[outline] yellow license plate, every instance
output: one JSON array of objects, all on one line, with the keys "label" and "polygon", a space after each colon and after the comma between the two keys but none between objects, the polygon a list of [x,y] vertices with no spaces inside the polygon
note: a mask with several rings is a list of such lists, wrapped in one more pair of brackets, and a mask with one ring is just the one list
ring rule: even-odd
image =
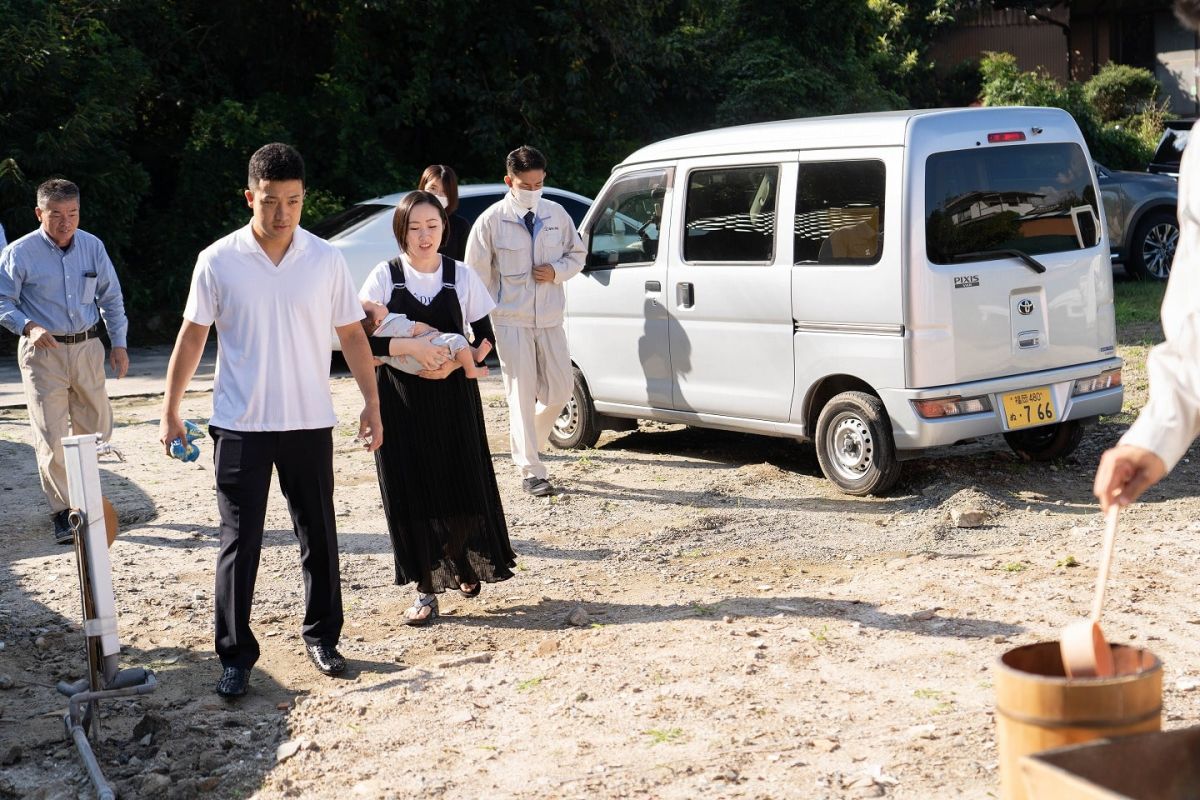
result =
[{"label": "yellow license plate", "polygon": [[1039,387],[1002,394],[1002,402],[1008,429],[1011,430],[1056,422],[1057,418],[1050,387]]}]

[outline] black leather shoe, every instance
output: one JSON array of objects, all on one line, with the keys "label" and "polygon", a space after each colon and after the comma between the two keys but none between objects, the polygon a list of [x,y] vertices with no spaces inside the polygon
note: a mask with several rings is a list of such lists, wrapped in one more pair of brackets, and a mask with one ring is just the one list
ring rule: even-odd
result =
[{"label": "black leather shoe", "polygon": [[228,698],[239,697],[246,694],[251,668],[246,667],[226,666],[216,686],[216,692],[220,695]]},{"label": "black leather shoe", "polygon": [[74,535],[69,523],[69,510],[64,510],[56,513],[52,516],[53,522],[55,542],[61,545],[72,545],[74,542]]},{"label": "black leather shoe", "polygon": [[548,480],[541,478],[527,478],[523,480],[523,490],[528,494],[538,497],[547,496],[554,493],[554,487]]},{"label": "black leather shoe", "polygon": [[319,671],[326,675],[335,675],[343,673],[346,668],[346,661],[334,646],[320,643],[315,645],[306,645],[306,651],[309,658]]}]

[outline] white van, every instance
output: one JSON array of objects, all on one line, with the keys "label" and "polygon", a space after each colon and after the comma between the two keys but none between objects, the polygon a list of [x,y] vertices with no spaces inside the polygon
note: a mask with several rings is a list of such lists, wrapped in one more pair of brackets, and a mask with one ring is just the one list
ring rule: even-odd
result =
[{"label": "white van", "polygon": [[748,125],[673,138],[640,149],[616,167],[580,229],[588,248],[586,271],[567,284],[567,331],[575,369],[575,391],[550,438],[560,448],[592,446],[602,429],[629,429],[640,418],[814,441],[823,473],[846,493],[883,493],[898,479],[900,461],[929,448],[1000,432],[1022,456],[1041,461],[1064,457],[1079,444],[1084,423],[1122,408],[1121,361],[1116,356],[1111,267],[1092,162],[1078,127],[1065,111],[1046,108],[991,108],[873,113]]}]

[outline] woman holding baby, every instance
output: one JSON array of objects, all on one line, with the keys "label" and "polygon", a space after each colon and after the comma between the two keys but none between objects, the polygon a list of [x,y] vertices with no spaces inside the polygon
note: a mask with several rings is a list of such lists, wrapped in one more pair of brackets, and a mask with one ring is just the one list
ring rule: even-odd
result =
[{"label": "woman holding baby", "polygon": [[[515,564],[489,450],[477,381],[468,377],[439,337],[420,327],[415,338],[370,338],[377,356],[410,356],[425,369],[414,373],[386,362],[376,370],[384,429],[389,433],[375,455],[385,514],[394,552],[397,585],[417,583],[417,599],[405,613],[406,624],[422,625],[439,616],[437,595],[451,587],[469,598],[478,594],[482,583],[509,579]],[[443,334],[457,334],[478,340],[493,338],[487,315],[496,304],[471,268],[438,252],[447,229],[446,210],[433,194],[417,190],[406,195],[395,211],[392,228],[402,254],[375,267],[359,294],[375,325],[382,321],[373,304],[382,304],[389,312]],[[389,323],[407,321],[391,316]]]}]

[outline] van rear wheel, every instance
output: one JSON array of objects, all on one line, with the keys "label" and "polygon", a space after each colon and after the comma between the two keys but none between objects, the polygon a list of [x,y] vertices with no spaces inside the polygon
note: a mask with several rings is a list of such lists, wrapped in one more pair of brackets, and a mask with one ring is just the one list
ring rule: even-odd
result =
[{"label": "van rear wheel", "polygon": [[555,447],[561,449],[583,449],[593,447],[598,440],[601,431],[591,397],[579,368],[574,368],[572,393],[550,432],[549,441]]},{"label": "van rear wheel", "polygon": [[1040,462],[1047,462],[1066,457],[1073,453],[1082,440],[1083,426],[1080,421],[1069,421],[1035,428],[1005,433],[1004,437],[1011,449],[1025,460]]},{"label": "van rear wheel", "polygon": [[836,395],[823,407],[817,422],[815,444],[819,463],[825,476],[847,494],[858,496],[883,493],[894,485],[901,473],[889,420],[881,400],[865,392],[851,391]]}]

